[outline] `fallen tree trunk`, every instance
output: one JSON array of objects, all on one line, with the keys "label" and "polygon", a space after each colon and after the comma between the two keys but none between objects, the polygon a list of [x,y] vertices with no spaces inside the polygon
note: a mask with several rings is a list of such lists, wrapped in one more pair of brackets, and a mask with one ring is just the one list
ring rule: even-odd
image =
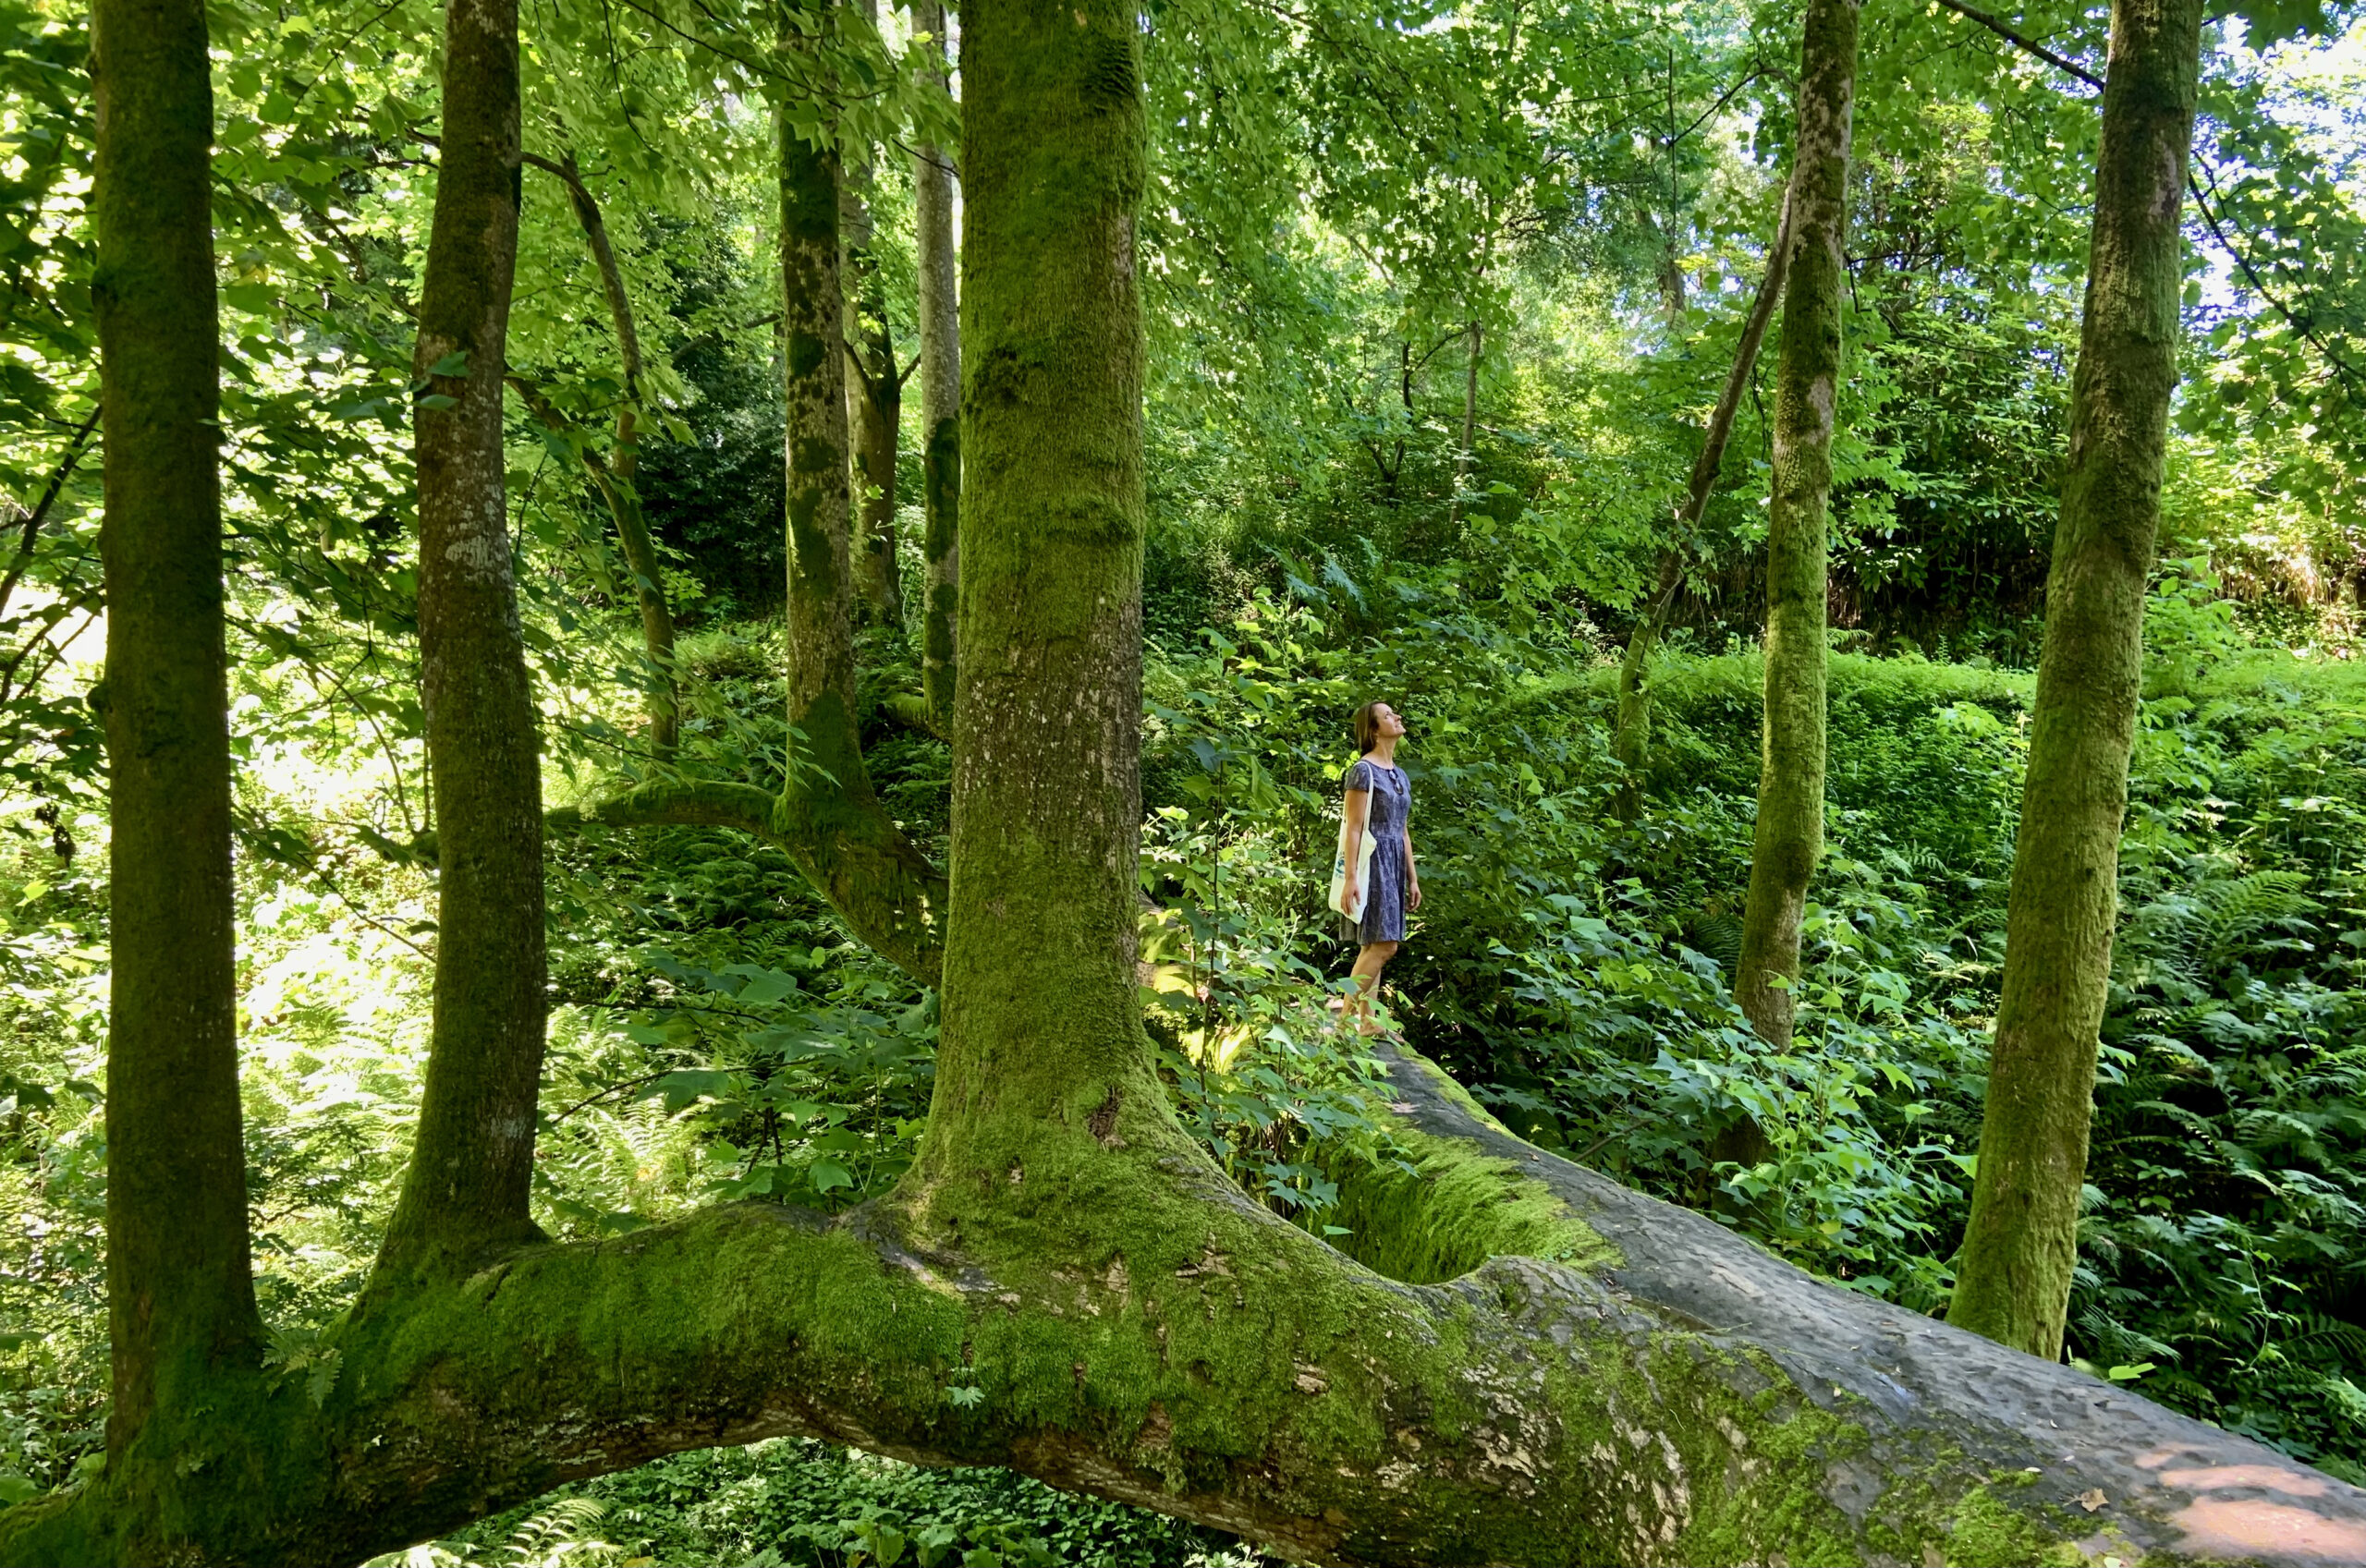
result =
[{"label": "fallen tree trunk", "polygon": [[[344,1372],[318,1410],[290,1378],[231,1435],[184,1457],[218,1480],[195,1515],[210,1561],[333,1563],[429,1537],[550,1488],[685,1449],[802,1434],[930,1464],[991,1464],[1240,1533],[1304,1561],[1341,1563],[2192,1561],[2330,1565],[2366,1558],[2366,1493],[2108,1384],[1807,1276],[1709,1221],[1635,1193],[1504,1133],[1428,1063],[1400,1054],[1391,1065],[1417,1181],[1376,1167],[1348,1203],[1373,1219],[1355,1245],[1377,1258],[1474,1269],[1445,1282],[1387,1279],[1254,1206],[1182,1137],[1164,1103],[1124,1105],[1003,1178],[992,1228],[945,1227],[929,1187],[833,1219],[763,1204],[730,1205],[617,1241],[524,1248],[465,1279],[370,1302],[335,1335]],[[6,1515],[0,1561],[57,1562],[129,1561],[99,1489]],[[284,1489],[268,1525],[231,1477]],[[1492,1256],[1511,1244],[1558,1258]]]}]

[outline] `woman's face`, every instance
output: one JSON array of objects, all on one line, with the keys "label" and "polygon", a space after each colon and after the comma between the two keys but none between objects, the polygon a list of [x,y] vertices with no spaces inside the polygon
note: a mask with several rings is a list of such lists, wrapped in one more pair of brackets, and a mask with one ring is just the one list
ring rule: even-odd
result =
[{"label": "woman's face", "polygon": [[1376,703],[1373,710],[1373,718],[1377,735],[1384,738],[1403,736],[1407,732],[1407,725],[1392,707],[1385,703]]}]

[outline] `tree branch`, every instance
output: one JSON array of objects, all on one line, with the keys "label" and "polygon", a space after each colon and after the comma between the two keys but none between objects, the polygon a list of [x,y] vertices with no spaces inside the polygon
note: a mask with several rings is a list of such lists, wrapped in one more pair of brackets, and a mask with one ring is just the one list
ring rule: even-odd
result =
[{"label": "tree branch", "polygon": [[53,469],[41,497],[22,520],[20,542],[4,578],[0,577],[0,614],[5,614],[6,606],[33,559],[40,529],[79,461],[89,439],[101,420],[102,407],[95,402],[89,416],[75,429],[67,448]]},{"label": "tree branch", "polygon": [[[2351,363],[2317,332],[2312,322],[2299,316],[2271,289],[2241,251],[2228,239],[2200,183],[2189,171],[2186,185],[2213,238],[2240,270],[2255,293],[2301,338],[2314,346],[2326,362],[2342,377],[2366,384],[2366,369]],[[2210,175],[2212,188],[2215,189],[2215,173],[2204,162],[2203,168]]]},{"label": "tree branch", "polygon": [[1983,27],[2033,56],[2071,76],[2100,91],[2104,86],[2104,79],[2019,32],[1997,18],[1956,0],[1936,0],[1939,5]]},{"label": "tree branch", "polygon": [[[2292,310],[2269,286],[2244,253],[2238,249],[2225,231],[2200,182],[2189,171],[2186,183],[2211,237],[2249,282],[2251,288],[2302,340],[2310,344],[2335,372],[2345,379],[2366,384],[2366,368],[2351,362],[2318,332],[2313,323]],[[2027,37],[1993,16],[1955,0],[1937,0],[1938,4],[1986,28],[2029,54],[2100,91],[2104,86],[2104,80]],[[2209,175],[2214,190],[2216,175],[2199,155],[2195,159]]]},{"label": "tree branch", "polygon": [[581,177],[575,153],[569,149],[558,162],[528,152],[521,154],[522,163],[552,175],[563,182],[599,272],[618,342],[628,405],[639,400],[642,357],[633,312],[600,206]]}]

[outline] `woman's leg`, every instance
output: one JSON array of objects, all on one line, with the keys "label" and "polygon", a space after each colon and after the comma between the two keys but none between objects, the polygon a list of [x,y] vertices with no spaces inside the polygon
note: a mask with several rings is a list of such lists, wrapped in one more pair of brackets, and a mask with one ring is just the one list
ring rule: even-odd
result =
[{"label": "woman's leg", "polygon": [[1350,973],[1357,986],[1343,1010],[1343,1022],[1353,1019],[1360,1033],[1369,1033],[1368,1022],[1371,996],[1375,990],[1384,966],[1397,950],[1399,943],[1393,942],[1376,942],[1362,945]]}]

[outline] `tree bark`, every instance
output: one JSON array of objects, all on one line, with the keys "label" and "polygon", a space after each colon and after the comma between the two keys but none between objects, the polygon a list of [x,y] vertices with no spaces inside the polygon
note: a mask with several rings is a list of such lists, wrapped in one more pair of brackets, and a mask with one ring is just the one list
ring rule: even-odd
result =
[{"label": "tree bark", "polygon": [[1794,240],[1787,278],[1776,386],[1768,550],[1768,595],[1762,777],[1736,998],[1762,1037],[1779,1045],[1790,1039],[1805,898],[1822,850],[1825,748],[1827,514],[1841,333],[1847,197],[1859,19],[1857,0],[1810,0],[1803,36],[1796,159],[1789,192]]},{"label": "tree bark", "polygon": [[[843,340],[853,374],[845,383],[855,492],[854,556],[862,606],[873,619],[891,627],[902,626],[902,597],[896,540],[896,469],[902,393],[875,245],[873,149],[866,142],[841,143],[843,168],[839,189],[845,321]],[[878,0],[849,0],[875,30],[878,22]]]},{"label": "tree bark", "polygon": [[[1532,1149],[1503,1130],[1431,1064],[1384,1047],[1412,1176],[1349,1167],[1359,1250],[1402,1278],[1360,1265],[1249,1202],[1204,1163],[1070,1124],[1071,1159],[1026,1162],[954,1230],[925,1192],[831,1219],[761,1202],[723,1206],[618,1240],[522,1248],[470,1281],[429,1283],[338,1331],[346,1370],[319,1411],[293,1387],[260,1408],[276,1444],[255,1506],[160,1555],[126,1550],[127,1515],[101,1486],[0,1514],[0,1563],[347,1562],[434,1536],[550,1489],[682,1450],[803,1434],[929,1464],[993,1464],[1243,1534],[1301,1562],[1380,1564],[1573,1563],[2226,1562],[2325,1568],[2366,1559],[2366,1492],[2097,1380],[1807,1276],[1719,1226]],[[222,1489],[202,1472],[173,1484],[204,1505]]]},{"label": "tree bark", "polygon": [[[604,463],[587,448],[582,455],[585,466],[609,511],[635,587],[652,685],[647,698],[650,748],[661,757],[670,756],[679,741],[679,706],[675,676],[676,631],[659,562],[637,491],[637,428],[642,359],[634,314],[600,206],[582,178],[572,150],[557,162],[525,153],[523,161],[554,175],[563,183],[600,274],[618,345],[626,388],[616,415],[613,461]],[[534,410],[550,425],[555,412],[545,401]]]},{"label": "tree bark", "polygon": [[[924,436],[923,475],[925,590],[922,627],[922,684],[929,723],[942,735],[952,735],[957,665],[956,648],[958,617],[961,366],[957,281],[959,262],[955,228],[957,182],[948,150],[924,143],[914,152],[921,418]],[[914,30],[929,33],[941,63],[946,43],[946,10],[941,0],[923,0],[912,8]],[[937,85],[949,86],[949,76],[940,62],[933,73]]]},{"label": "tree bark", "polygon": [[974,1196],[989,1200],[1042,1152],[1052,1174],[1108,1138],[1170,1141],[1163,1088],[1150,1070],[1135,990],[1135,866],[1140,821],[1140,579],[1145,505],[1140,423],[1144,346],[1135,253],[1135,214],[1147,174],[1135,13],[1115,0],[1079,6],[1002,2],[964,10],[966,216],[962,286],[964,484],[958,703],[954,744],[952,889],[938,1071],[925,1163],[955,1224]]},{"label": "tree bark", "polygon": [[[868,780],[857,723],[850,515],[837,152],[798,137],[785,114],[780,118],[781,241],[787,420],[789,679],[789,719],[796,736],[789,774],[774,813],[774,826],[804,873],[869,944],[933,983],[939,963],[945,905],[945,880],[885,814]],[[791,47],[809,47],[808,37],[791,31]]]},{"label": "tree bark", "polygon": [[1689,550],[1688,531],[1700,521],[1720,472],[1740,395],[1750,382],[1763,338],[1787,277],[1792,237],[1790,187],[1787,184],[1777,230],[1726,378],[1704,433],[1703,444],[1690,473],[1686,500],[1671,524],[1669,547],[1662,553],[1655,592],[1632,629],[1619,675],[1613,749],[1624,775],[1613,806],[1617,820],[1630,823],[1640,814],[1642,773],[1648,763],[1651,713],[1650,661],[1682,577],[1684,553]]},{"label": "tree bark", "polygon": [[114,1392],[107,1432],[109,1464],[132,1469],[172,1457],[214,1379],[256,1365],[262,1334],[252,1288],[237,1057],[231,810],[216,416],[218,341],[208,152],[213,134],[205,20],[199,0],[99,0],[92,17],[91,68],[97,112],[92,213],[97,252],[92,291],[102,347],[106,652],[103,703],[109,759],[111,979],[106,1105],[108,1282]]},{"label": "tree bark", "polygon": [[414,1157],[388,1232],[379,1274],[381,1283],[417,1270],[465,1269],[484,1251],[538,1237],[529,1213],[529,1185],[545,1015],[544,907],[537,722],[518,619],[506,522],[503,432],[506,334],[516,259],[521,159],[516,0],[452,0],[446,17],[443,137],[414,369],[430,390],[416,408],[414,432],[421,534],[420,614],[426,741],[439,837],[439,900],[433,1026]]},{"label": "tree bark", "polygon": [[2198,0],[2118,0],[2113,10],[2080,350],[2074,380],[2069,456],[2046,594],[2046,622],[2008,911],[2007,951],[1973,1199],[1950,1319],[2043,1357],[2059,1355],[2075,1257],[2099,1028],[2105,1004],[2116,914],[2117,852],[2141,675],[2141,619],[2156,535],[2170,400],[2176,379],[2184,249],[2179,223],[2196,102],[2201,11]]}]

